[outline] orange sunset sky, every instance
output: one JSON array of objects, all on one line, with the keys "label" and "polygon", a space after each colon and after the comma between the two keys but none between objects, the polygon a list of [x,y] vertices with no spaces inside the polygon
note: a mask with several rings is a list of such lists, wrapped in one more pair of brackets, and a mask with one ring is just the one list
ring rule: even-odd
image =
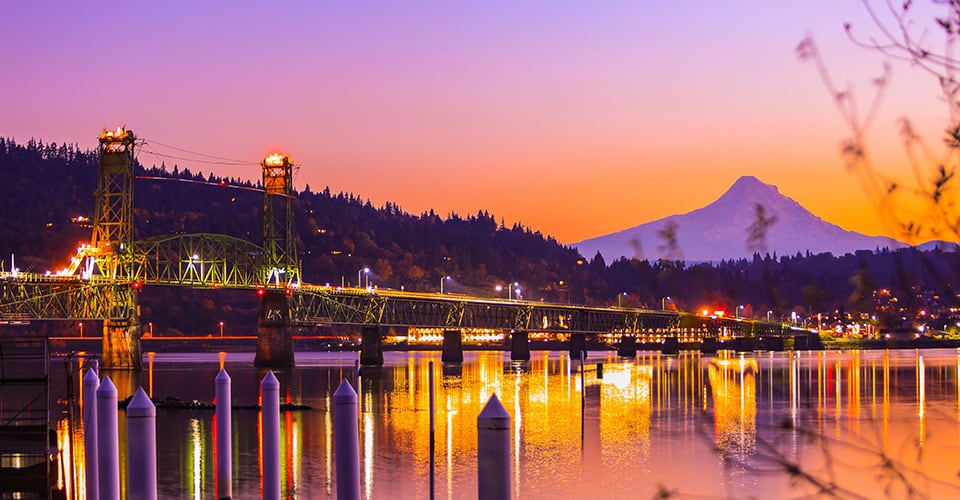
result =
[{"label": "orange sunset sky", "polygon": [[[0,135],[25,143],[30,138],[94,147],[100,129],[124,124],[146,140],[140,161],[256,180],[260,175],[256,163],[274,149],[287,153],[300,165],[295,187],[353,192],[379,206],[390,200],[406,211],[471,214],[484,209],[509,224],[519,222],[568,244],[700,207],[719,197],[740,175],[755,175],[830,222],[868,234],[899,235],[883,224],[854,174],[845,171],[838,149],[847,132],[812,64],[799,62],[794,49],[807,33],[814,36],[837,83],[854,90],[866,109],[873,78],[881,75],[882,57],[852,45],[842,31],[846,20],[866,34],[873,32],[861,2],[855,0],[634,2],[500,1],[476,2],[263,2],[229,1],[167,4],[163,2],[19,2],[6,6],[0,22],[0,43],[5,48]],[[931,142],[938,145],[948,117],[935,80],[903,64],[894,64],[888,94],[870,132],[871,153],[882,171],[909,178],[896,119],[908,115]],[[242,160],[243,165],[200,163],[170,157],[200,158],[171,148]]]}]

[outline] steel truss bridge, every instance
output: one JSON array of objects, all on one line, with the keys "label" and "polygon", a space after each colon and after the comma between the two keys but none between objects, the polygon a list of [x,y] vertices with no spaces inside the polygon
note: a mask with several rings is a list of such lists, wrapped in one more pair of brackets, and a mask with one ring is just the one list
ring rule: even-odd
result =
[{"label": "steel truss bridge", "polygon": [[[368,326],[490,330],[580,334],[611,334],[623,336],[664,335],[691,337],[758,337],[782,335],[781,325],[736,319],[698,316],[690,313],[594,307],[411,292],[316,286],[301,282],[293,229],[292,164],[286,156],[272,155],[263,161],[264,211],[263,246],[225,235],[207,234],[172,235],[138,240],[133,237],[133,179],[135,137],[130,130],[117,129],[100,134],[100,166],[91,244],[81,246],[66,268],[51,274],[22,273],[15,269],[0,274],[0,321],[61,320],[104,320],[104,363],[106,367],[139,369],[139,313],[136,295],[142,286],[267,290],[287,296],[273,313],[282,320],[272,326],[363,325]],[[261,312],[261,326],[271,326]]]}]

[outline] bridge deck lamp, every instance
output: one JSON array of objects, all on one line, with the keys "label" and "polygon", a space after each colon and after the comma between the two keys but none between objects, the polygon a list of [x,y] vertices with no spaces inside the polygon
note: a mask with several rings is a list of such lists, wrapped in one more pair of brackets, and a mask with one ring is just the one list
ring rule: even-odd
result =
[{"label": "bridge deck lamp", "polygon": [[361,288],[362,275],[369,275],[370,270],[367,266],[358,270],[358,277],[357,288]]},{"label": "bridge deck lamp", "polygon": [[452,279],[451,275],[447,275],[440,279],[440,295],[444,294],[444,282]]}]

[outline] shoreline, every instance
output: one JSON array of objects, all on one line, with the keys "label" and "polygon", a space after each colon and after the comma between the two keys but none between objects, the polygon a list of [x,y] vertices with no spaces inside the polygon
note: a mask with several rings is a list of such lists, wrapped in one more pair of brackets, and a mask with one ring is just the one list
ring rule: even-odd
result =
[{"label": "shoreline", "polygon": [[[237,337],[150,337],[141,339],[141,352],[256,352],[257,336]],[[918,339],[881,339],[823,340],[823,350],[872,350],[895,349],[960,348],[960,340],[922,338]],[[360,350],[359,344],[344,343],[337,339],[313,337],[294,337],[294,349],[298,352],[355,352]],[[102,340],[98,337],[49,337],[51,352],[61,353],[72,352],[100,352]],[[442,344],[383,344],[383,352],[442,351]],[[569,343],[563,341],[530,341],[530,351],[569,351]],[[462,351],[510,351],[509,345],[498,344],[464,345]],[[588,351],[616,351],[616,346],[589,341],[586,346]],[[637,351],[661,351],[661,344],[637,342]],[[680,343],[679,350],[684,351],[699,350],[699,344]],[[727,349],[739,352],[771,352],[771,349]],[[782,351],[792,351],[792,343],[788,343]]]}]

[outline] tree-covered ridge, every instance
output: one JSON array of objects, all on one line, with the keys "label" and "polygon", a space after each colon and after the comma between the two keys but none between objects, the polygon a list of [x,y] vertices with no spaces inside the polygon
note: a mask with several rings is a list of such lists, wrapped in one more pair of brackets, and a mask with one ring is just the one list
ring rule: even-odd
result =
[{"label": "tree-covered ridge", "polygon": [[[956,252],[922,252],[912,249],[849,254],[844,256],[799,254],[781,257],[755,254],[753,258],[709,264],[621,259],[608,264],[600,254],[585,257],[549,237],[518,224],[506,226],[484,210],[469,216],[407,213],[391,202],[377,208],[357,195],[324,189],[316,193],[308,187],[298,194],[295,204],[299,253],[305,282],[356,285],[358,270],[370,267],[369,281],[377,286],[416,291],[437,291],[443,278],[445,293],[506,297],[507,291],[496,292],[493,287],[519,281],[524,299],[595,305],[695,310],[718,308],[753,316],[801,314],[864,313],[900,318],[936,307],[942,310],[955,303],[960,259]],[[0,254],[9,268],[9,255],[15,252],[18,268],[38,272],[63,266],[77,244],[90,240],[90,222],[77,217],[93,217],[97,169],[97,153],[72,146],[31,141],[23,145],[0,137],[0,173],[5,177],[5,195],[0,200]],[[138,169],[135,187],[136,229],[138,238],[169,234],[206,232],[228,234],[259,243],[262,237],[262,195],[256,183],[161,165]],[[182,315],[158,315],[164,321],[188,321],[177,328],[189,332],[193,324],[213,324],[233,306],[206,298],[186,307],[159,302],[176,300],[177,294],[147,291],[163,298],[144,300],[148,310],[187,308]]]}]

